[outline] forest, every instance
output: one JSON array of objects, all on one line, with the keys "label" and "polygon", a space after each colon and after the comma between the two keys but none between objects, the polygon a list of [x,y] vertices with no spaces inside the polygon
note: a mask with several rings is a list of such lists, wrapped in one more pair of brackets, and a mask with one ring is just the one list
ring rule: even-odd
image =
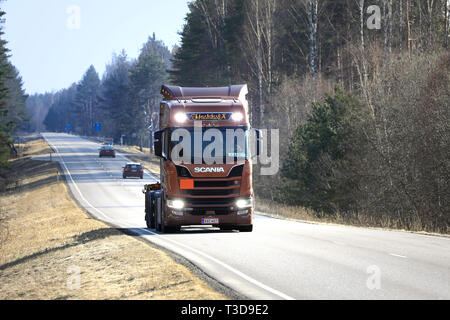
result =
[{"label": "forest", "polygon": [[[274,176],[254,176],[255,193],[259,199],[311,209],[316,215],[339,216],[350,221],[357,219],[377,226],[448,233],[450,200],[450,147],[450,97],[449,0],[194,0],[189,3],[189,10],[181,34],[181,46],[169,49],[153,34],[144,45],[138,59],[129,59],[125,52],[113,56],[102,78],[91,66],[80,81],[61,91],[30,96],[27,102],[30,117],[29,130],[67,131],[86,136],[100,135],[113,138],[117,143],[121,137],[128,143],[148,145],[150,132],[156,130],[160,85],[166,83],[183,86],[217,86],[248,83],[252,127],[280,130],[280,171]],[[2,116],[2,132],[11,132],[4,123],[12,121],[16,113]],[[102,121],[101,132],[95,132],[95,123]],[[20,79],[16,73],[16,81],[8,85],[19,87]],[[6,83],[1,83],[0,93],[4,92]],[[9,69],[2,64],[2,73]],[[2,111],[7,104],[2,100]]]},{"label": "forest", "polygon": [[4,20],[5,12],[0,10],[0,187],[1,187],[5,170],[8,166],[8,160],[14,150],[13,144],[14,140],[14,133],[20,130],[29,130],[29,118],[28,111],[26,107],[27,96],[23,87],[22,79],[18,71],[10,61],[10,53],[4,38],[3,24]]}]

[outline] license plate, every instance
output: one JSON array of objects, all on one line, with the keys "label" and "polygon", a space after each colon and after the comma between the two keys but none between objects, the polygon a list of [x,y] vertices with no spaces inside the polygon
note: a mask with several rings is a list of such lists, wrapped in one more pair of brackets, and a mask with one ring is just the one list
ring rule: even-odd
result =
[{"label": "license plate", "polygon": [[206,225],[209,224],[219,224],[219,218],[203,218],[201,223]]}]

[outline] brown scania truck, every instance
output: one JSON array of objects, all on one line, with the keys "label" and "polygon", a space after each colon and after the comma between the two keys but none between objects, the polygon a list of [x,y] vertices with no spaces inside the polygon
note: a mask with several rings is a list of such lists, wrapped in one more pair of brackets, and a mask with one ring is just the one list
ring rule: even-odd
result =
[{"label": "brown scania truck", "polygon": [[[259,131],[251,132],[248,112],[247,85],[235,85],[227,87],[207,88],[186,88],[174,86],[162,86],[163,100],[160,104],[160,131],[154,133],[154,145],[155,153],[160,159],[160,184],[145,185],[145,218],[148,228],[163,232],[178,232],[182,226],[203,225],[218,227],[222,230],[237,230],[250,233],[253,229],[253,198],[251,152],[255,157],[259,152]],[[252,134],[256,145],[255,149],[250,147],[249,141]]]}]

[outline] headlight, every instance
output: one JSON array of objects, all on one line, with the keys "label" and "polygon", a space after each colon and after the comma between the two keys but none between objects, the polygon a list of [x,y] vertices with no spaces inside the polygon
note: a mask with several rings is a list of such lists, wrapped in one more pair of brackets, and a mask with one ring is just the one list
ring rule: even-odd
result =
[{"label": "headlight", "polygon": [[176,114],[175,114],[174,118],[176,122],[181,123],[185,122],[187,119],[187,117],[185,113],[178,113]]},{"label": "headlight", "polygon": [[239,112],[235,112],[237,113],[233,113],[231,117],[232,120],[237,121],[241,121],[243,118],[243,114]]},{"label": "headlight", "polygon": [[183,209],[184,207],[184,202],[181,200],[169,200],[167,201],[167,205],[169,208],[176,209]]},{"label": "headlight", "polygon": [[253,199],[251,198],[247,199],[241,199],[236,202],[236,206],[240,209],[248,208],[253,206]]}]

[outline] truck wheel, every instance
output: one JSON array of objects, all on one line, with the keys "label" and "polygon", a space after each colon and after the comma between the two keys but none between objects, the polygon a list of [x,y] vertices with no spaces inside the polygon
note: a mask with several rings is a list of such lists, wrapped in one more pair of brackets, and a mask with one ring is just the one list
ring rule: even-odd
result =
[{"label": "truck wheel", "polygon": [[239,230],[239,232],[252,232],[253,230],[253,225],[248,225],[246,226],[239,226],[238,225],[237,230]]},{"label": "truck wheel", "polygon": [[161,201],[161,196],[163,195],[160,195],[160,198],[156,198],[155,201],[154,205],[155,213],[154,212],[155,219],[156,231],[159,232],[164,232],[163,227],[162,215],[161,210],[162,212]]},{"label": "truck wheel", "polygon": [[146,213],[145,217],[146,225],[148,229],[152,229],[150,221],[148,215],[148,213]]},{"label": "truck wheel", "polygon": [[155,207],[153,201],[150,200],[148,204],[149,209],[147,214],[146,215],[147,227],[151,229],[155,229]]},{"label": "truck wheel", "polygon": [[150,216],[150,218],[147,213],[146,218],[146,224],[148,229],[155,229],[155,221],[154,217]]},{"label": "truck wheel", "polygon": [[164,233],[174,233],[179,231],[180,230],[180,226],[167,226],[165,225],[165,221],[164,214],[162,208],[161,209],[161,232]]}]

